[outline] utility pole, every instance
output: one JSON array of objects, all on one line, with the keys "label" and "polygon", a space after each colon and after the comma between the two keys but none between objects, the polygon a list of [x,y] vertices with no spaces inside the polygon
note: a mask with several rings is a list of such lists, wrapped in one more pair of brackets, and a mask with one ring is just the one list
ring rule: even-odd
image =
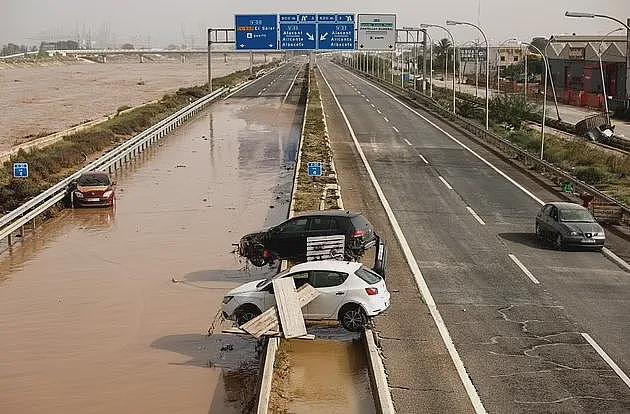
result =
[{"label": "utility pole", "polygon": [[207,33],[207,37],[208,59],[207,67],[208,75],[208,84],[209,92],[213,92],[212,79],[212,54],[211,50],[212,42],[211,36],[212,30],[211,28],[208,28]]},{"label": "utility pole", "polygon": [[[426,29],[424,30],[423,31],[423,54],[422,83],[422,92],[426,94],[426,75],[427,53],[427,33]],[[414,79],[414,83],[415,85],[415,81]]]}]

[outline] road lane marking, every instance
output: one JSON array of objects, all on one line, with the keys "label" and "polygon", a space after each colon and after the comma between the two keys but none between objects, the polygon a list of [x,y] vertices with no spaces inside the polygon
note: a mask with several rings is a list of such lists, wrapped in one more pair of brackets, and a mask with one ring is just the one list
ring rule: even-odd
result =
[{"label": "road lane marking", "polygon": [[533,283],[538,285],[540,283],[537,278],[535,278],[533,274],[525,267],[515,255],[511,254],[509,254],[510,259],[518,266]]},{"label": "road lane marking", "polygon": [[386,120],[384,121],[389,123],[390,122],[388,118],[386,117],[383,117],[383,119]]},{"label": "road lane marking", "polygon": [[418,153],[419,156],[425,163],[426,164],[428,165],[429,163],[428,161],[422,154]]},{"label": "road lane marking", "polygon": [[367,100],[365,101],[369,103],[370,101],[368,98],[364,99]]},{"label": "road lane marking", "polygon": [[412,146],[412,144],[409,140],[405,139],[404,138],[405,143],[410,146]]},{"label": "road lane marking", "polygon": [[372,108],[375,108],[375,105],[372,103],[370,104]]},{"label": "road lane marking", "polygon": [[580,333],[584,338],[595,350],[600,356],[613,370],[622,380],[630,389],[630,379],[621,369],[595,341],[588,333]]},{"label": "road lane marking", "polygon": [[382,112],[378,109],[377,108],[377,113],[380,114],[382,114]]},{"label": "road lane marking", "polygon": [[260,96],[261,96],[263,91],[261,91],[263,90],[259,91],[257,95]]},{"label": "road lane marking", "polygon": [[485,225],[485,223],[481,218],[471,207],[467,206],[466,208],[469,212],[481,225]]},{"label": "road lane marking", "polygon": [[403,102],[391,94],[385,91],[379,87],[348,71],[350,73],[358,79],[389,97],[393,100],[419,117],[462,147],[472,154],[480,160],[515,186],[524,192],[541,205],[545,204],[542,200],[513,179],[465,144],[450,134],[442,128]]},{"label": "road lane marking", "polygon": [[392,127],[395,132],[397,133],[401,132],[394,126]]},{"label": "road lane marking", "polygon": [[454,345],[452,338],[435,302],[409,245],[388,201],[385,196],[362,149],[348,118],[324,73],[320,71],[322,77],[329,89],[340,111],[353,140],[354,144],[390,222],[403,251],[415,281],[437,327],[443,342],[454,364],[459,377],[463,384],[476,414],[483,414],[487,413],[471,380],[460,356]]},{"label": "road lane marking", "polygon": [[438,176],[439,179],[449,190],[453,190],[452,186],[441,176]]},{"label": "road lane marking", "polygon": [[285,94],[283,99],[281,105],[285,103],[286,99],[287,99],[289,94],[293,87],[297,77],[300,71],[296,71],[296,74],[287,91]]}]

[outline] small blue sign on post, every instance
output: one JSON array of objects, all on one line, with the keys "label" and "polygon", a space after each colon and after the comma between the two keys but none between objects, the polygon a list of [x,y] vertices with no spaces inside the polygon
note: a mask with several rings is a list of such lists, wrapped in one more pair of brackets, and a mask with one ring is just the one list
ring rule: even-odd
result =
[{"label": "small blue sign on post", "polygon": [[16,178],[28,178],[29,174],[29,168],[28,163],[14,163],[13,166],[13,176]]},{"label": "small blue sign on post", "polygon": [[309,162],[307,163],[308,175],[314,177],[318,177],[323,176],[324,171],[322,162]]},{"label": "small blue sign on post", "polygon": [[285,50],[314,50],[316,47],[316,39],[317,35],[316,24],[316,14],[290,14],[288,15],[282,14],[279,16],[280,24],[280,49]]},{"label": "small blue sign on post", "polygon": [[353,14],[318,14],[318,42],[317,49],[324,50],[355,50],[355,20]]},{"label": "small blue sign on post", "polygon": [[278,47],[278,19],[276,14],[271,15],[235,15],[235,36],[236,50],[276,50]]}]

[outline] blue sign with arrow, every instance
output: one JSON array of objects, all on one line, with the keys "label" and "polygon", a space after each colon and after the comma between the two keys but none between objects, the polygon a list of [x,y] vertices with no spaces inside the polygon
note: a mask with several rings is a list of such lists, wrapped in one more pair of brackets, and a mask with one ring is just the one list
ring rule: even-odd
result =
[{"label": "blue sign with arrow", "polygon": [[280,25],[280,49],[285,50],[312,50],[316,49],[316,39],[317,35],[316,24],[316,14],[293,14],[291,15],[279,15]]},{"label": "blue sign with arrow", "polygon": [[328,50],[355,50],[355,26],[354,15],[350,14],[328,14],[326,15],[318,15],[318,42],[317,49]]},{"label": "blue sign with arrow", "polygon": [[278,15],[235,15],[235,34],[236,50],[274,50],[278,49]]}]

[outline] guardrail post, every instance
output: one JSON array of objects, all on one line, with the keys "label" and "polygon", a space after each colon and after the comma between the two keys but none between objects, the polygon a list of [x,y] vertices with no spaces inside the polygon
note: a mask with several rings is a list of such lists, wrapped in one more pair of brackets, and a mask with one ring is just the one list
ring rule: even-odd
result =
[{"label": "guardrail post", "polygon": [[7,242],[10,247],[12,244],[12,236],[10,233],[7,237]]}]

